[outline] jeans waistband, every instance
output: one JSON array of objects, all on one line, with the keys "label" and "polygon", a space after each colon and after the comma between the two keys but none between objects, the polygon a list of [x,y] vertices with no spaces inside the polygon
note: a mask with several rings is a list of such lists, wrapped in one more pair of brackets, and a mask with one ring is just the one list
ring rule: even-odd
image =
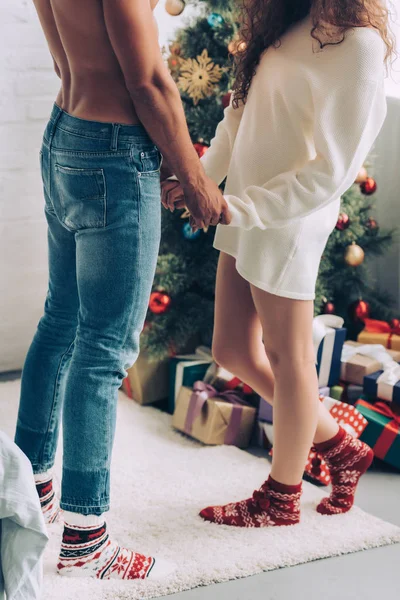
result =
[{"label": "jeans waistband", "polygon": [[68,131],[75,132],[100,139],[115,139],[115,143],[118,137],[129,137],[140,138],[145,141],[150,139],[148,134],[142,125],[128,125],[116,123],[101,122],[82,119],[71,115],[62,109],[55,103],[51,113],[50,120],[56,129],[57,125]]}]

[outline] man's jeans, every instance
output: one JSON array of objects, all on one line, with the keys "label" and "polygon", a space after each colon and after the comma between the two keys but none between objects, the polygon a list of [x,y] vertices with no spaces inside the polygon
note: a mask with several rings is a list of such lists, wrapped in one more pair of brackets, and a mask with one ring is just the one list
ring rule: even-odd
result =
[{"label": "man's jeans", "polygon": [[54,463],[61,417],[63,424],[63,469],[61,507],[65,510],[98,515],[109,509],[110,463],[115,429],[118,390],[129,366],[136,360],[139,349],[139,336],[143,327],[155,270],[160,238],[160,154],[142,127],[86,121],[71,116],[55,106],[45,132],[40,156],[45,198],[45,212],[48,224],[49,284],[44,312],[29,350],[23,370],[21,397],[15,441],[31,461],[35,473],[47,471]]}]

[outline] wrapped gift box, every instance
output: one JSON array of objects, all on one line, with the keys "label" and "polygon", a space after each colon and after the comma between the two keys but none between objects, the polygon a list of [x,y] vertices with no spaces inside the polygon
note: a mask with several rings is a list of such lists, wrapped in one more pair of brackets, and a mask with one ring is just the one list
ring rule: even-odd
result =
[{"label": "wrapped gift box", "polygon": [[204,377],[204,381],[215,387],[218,391],[235,390],[239,390],[245,394],[250,395],[254,393],[252,389],[247,384],[243,383],[240,379],[223,367],[212,361]]},{"label": "wrapped gift box", "polygon": [[257,416],[258,420],[264,422],[268,423],[272,423],[273,421],[273,406],[269,403],[263,398],[260,398],[258,408],[258,412]]},{"label": "wrapped gift box", "polygon": [[389,349],[400,351],[400,326],[398,322],[390,324],[386,322],[372,319],[365,319],[365,328],[357,337],[358,342],[365,344],[380,344]]},{"label": "wrapped gift box", "polygon": [[340,377],[342,381],[363,386],[363,381],[365,376],[384,368],[384,366],[392,361],[400,361],[400,352],[387,350],[382,344],[362,344],[358,342],[347,341],[343,346],[341,366],[341,373]]},{"label": "wrapped gift box", "polygon": [[393,363],[383,371],[381,370],[366,376],[364,379],[364,393],[367,398],[372,401],[377,399],[386,401],[394,404],[400,406],[400,365],[397,363]]},{"label": "wrapped gift box", "polygon": [[178,355],[170,359],[169,368],[169,383],[168,406],[168,412],[174,413],[176,401],[182,386],[191,388],[197,380],[201,380],[205,377],[208,370],[213,361],[210,350],[203,347],[199,347],[194,354],[188,355]]},{"label": "wrapped gift box", "polygon": [[321,387],[337,385],[340,377],[341,359],[343,345],[346,337],[346,330],[343,326],[343,318],[333,315],[319,315],[313,319],[313,339],[316,356],[316,361],[319,385]]},{"label": "wrapped gift box", "polygon": [[178,396],[172,422],[174,428],[208,445],[234,445],[240,448],[245,448],[249,445],[253,430],[256,413],[256,409],[248,405],[237,392],[230,391],[219,393],[216,389],[202,381],[194,383],[193,389],[186,387],[182,387]]},{"label": "wrapped gift box", "polygon": [[336,400],[349,404],[354,405],[359,398],[363,396],[363,385],[350,384],[345,382],[339,382],[338,386],[333,386],[330,390],[330,397]]},{"label": "wrapped gift box", "polygon": [[150,361],[145,353],[140,353],[138,358],[134,365],[127,370],[127,376],[122,383],[122,388],[125,393],[141,405],[146,405],[155,403],[168,397],[168,360],[160,361]]},{"label": "wrapped gift box", "polygon": [[400,469],[400,414],[396,414],[389,405],[382,402],[371,404],[364,400],[360,400],[355,404],[358,410],[368,421],[368,425],[361,436],[361,439],[373,449],[375,456],[397,468]]},{"label": "wrapped gift box", "polygon": [[340,384],[337,385],[330,387],[330,391],[329,396],[334,399],[338,401],[342,401],[342,397],[344,392],[344,385]]}]

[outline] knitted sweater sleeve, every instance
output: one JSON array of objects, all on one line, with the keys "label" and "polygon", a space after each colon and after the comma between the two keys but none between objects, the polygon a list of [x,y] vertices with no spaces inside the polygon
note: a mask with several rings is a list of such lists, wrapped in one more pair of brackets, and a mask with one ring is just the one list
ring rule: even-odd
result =
[{"label": "knitted sweater sleeve", "polygon": [[233,148],[243,112],[244,106],[242,103],[237,109],[232,107],[233,94],[229,105],[225,110],[223,120],[219,123],[214,137],[211,142],[211,145],[201,159],[202,164],[208,177],[215,181],[219,186],[227,175]]},{"label": "knitted sweater sleeve", "polygon": [[246,188],[241,196],[229,195],[225,196],[232,215],[231,225],[247,230],[254,228],[279,228],[308,215],[340,197],[353,183],[383,124],[386,114],[386,102],[382,78],[376,79],[363,78],[354,78],[346,83],[330,87],[320,86],[313,90],[314,116],[313,130],[314,134],[315,157],[297,171],[284,172],[274,177],[261,186],[251,185]]}]

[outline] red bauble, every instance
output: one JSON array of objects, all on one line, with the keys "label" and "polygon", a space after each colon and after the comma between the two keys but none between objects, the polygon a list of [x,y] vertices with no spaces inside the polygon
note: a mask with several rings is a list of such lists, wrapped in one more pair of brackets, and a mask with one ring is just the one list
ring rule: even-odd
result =
[{"label": "red bauble", "polygon": [[224,109],[228,107],[229,106],[232,93],[230,91],[222,96],[221,102]]},{"label": "red bauble", "polygon": [[345,213],[340,213],[338,219],[336,226],[336,230],[337,229],[342,231],[348,228],[350,224],[350,220],[347,214]]},{"label": "red bauble", "polygon": [[371,195],[375,192],[377,188],[377,184],[375,180],[371,177],[368,177],[365,181],[360,184],[360,188],[363,194],[367,195]]},{"label": "red bauble", "polygon": [[395,318],[390,321],[390,327],[395,330],[396,330],[400,329],[400,320]]},{"label": "red bauble", "polygon": [[370,313],[370,307],[369,303],[361,299],[360,299],[350,304],[349,311],[350,315],[354,321],[364,321],[364,319],[369,317]]},{"label": "red bauble", "polygon": [[208,148],[208,146],[200,142],[197,142],[193,144],[195,149],[197,153],[200,158],[204,155]]},{"label": "red bauble", "polygon": [[378,222],[374,219],[371,217],[369,217],[366,223],[367,228],[372,232],[377,232],[379,228]]},{"label": "red bauble", "polygon": [[155,314],[160,314],[164,313],[168,310],[170,306],[172,301],[170,296],[164,292],[156,291],[151,293],[149,305],[149,310]]},{"label": "red bauble", "polygon": [[323,309],[323,313],[326,314],[334,314],[336,309],[334,303],[329,301],[328,301],[324,304]]}]

